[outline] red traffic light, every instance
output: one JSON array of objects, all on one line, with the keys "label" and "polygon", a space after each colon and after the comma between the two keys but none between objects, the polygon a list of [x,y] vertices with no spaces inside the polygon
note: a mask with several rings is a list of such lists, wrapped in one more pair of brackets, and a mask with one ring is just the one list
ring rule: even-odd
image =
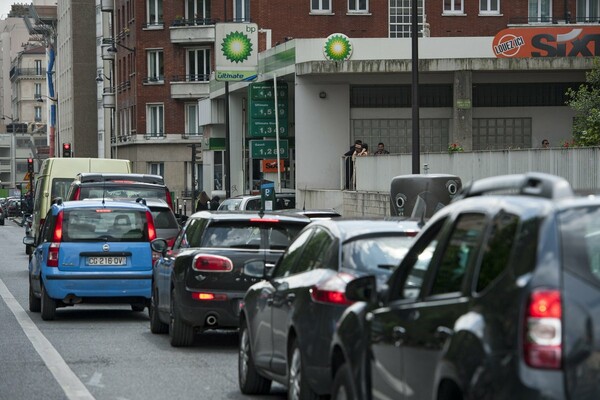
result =
[{"label": "red traffic light", "polygon": [[62,146],[62,156],[65,157],[71,157],[72,155],[71,148],[71,144],[69,143],[63,143]]}]

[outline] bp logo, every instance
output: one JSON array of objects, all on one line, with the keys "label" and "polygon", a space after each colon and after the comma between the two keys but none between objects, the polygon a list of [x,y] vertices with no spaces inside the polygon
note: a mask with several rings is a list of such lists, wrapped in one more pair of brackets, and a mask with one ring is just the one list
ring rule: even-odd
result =
[{"label": "bp logo", "polygon": [[251,41],[244,33],[235,31],[226,35],[222,42],[221,48],[222,52],[226,59],[232,62],[239,63],[243,62],[248,59],[252,52],[252,45]]},{"label": "bp logo", "polygon": [[352,45],[349,39],[346,35],[340,33],[336,33],[331,35],[327,37],[326,42],[324,48],[324,54],[327,59],[334,61],[344,61],[350,58],[352,51]]}]

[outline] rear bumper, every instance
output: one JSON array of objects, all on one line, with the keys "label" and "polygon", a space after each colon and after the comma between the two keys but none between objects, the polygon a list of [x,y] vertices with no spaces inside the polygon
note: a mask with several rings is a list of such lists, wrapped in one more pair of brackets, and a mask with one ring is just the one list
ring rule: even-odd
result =
[{"label": "rear bumper", "polygon": [[[239,327],[240,304],[246,292],[240,292],[210,291],[210,293],[219,294],[225,294],[226,300],[196,300],[192,298],[192,294],[198,291],[186,289],[176,291],[179,295],[175,302],[181,317],[188,324],[194,327],[207,329],[214,328],[229,328],[234,329]],[[213,326],[206,323],[208,316],[216,316],[216,322]]]},{"label": "rear bumper", "polygon": [[121,298],[142,297],[147,299],[151,298],[152,274],[145,273],[143,274],[107,274],[103,276],[93,275],[64,276],[56,275],[49,275],[45,277],[44,284],[48,294],[51,298],[58,299],[62,299],[69,295],[74,295],[84,299],[87,297],[99,298],[100,297]]}]

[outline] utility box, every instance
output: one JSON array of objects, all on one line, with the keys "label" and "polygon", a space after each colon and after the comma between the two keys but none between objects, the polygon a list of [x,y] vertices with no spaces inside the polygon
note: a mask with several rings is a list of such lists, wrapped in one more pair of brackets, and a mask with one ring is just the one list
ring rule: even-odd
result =
[{"label": "utility box", "polygon": [[445,174],[414,174],[397,176],[392,179],[390,193],[391,210],[390,211],[392,216],[401,216],[429,218],[440,209],[451,202],[455,195],[459,192],[462,187],[462,182],[459,176]]}]

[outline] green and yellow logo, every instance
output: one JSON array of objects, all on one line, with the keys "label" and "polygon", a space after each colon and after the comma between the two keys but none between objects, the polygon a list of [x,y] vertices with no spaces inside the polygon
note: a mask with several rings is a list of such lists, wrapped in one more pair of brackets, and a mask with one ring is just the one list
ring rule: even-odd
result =
[{"label": "green and yellow logo", "polygon": [[327,37],[326,42],[324,48],[324,54],[327,59],[334,61],[344,61],[349,59],[352,53],[352,45],[349,39],[346,35],[340,33],[336,33],[331,35]]},{"label": "green and yellow logo", "polygon": [[221,48],[223,54],[226,59],[232,62],[239,63],[246,61],[252,53],[252,41],[242,32],[235,31],[226,35],[222,41]]}]

